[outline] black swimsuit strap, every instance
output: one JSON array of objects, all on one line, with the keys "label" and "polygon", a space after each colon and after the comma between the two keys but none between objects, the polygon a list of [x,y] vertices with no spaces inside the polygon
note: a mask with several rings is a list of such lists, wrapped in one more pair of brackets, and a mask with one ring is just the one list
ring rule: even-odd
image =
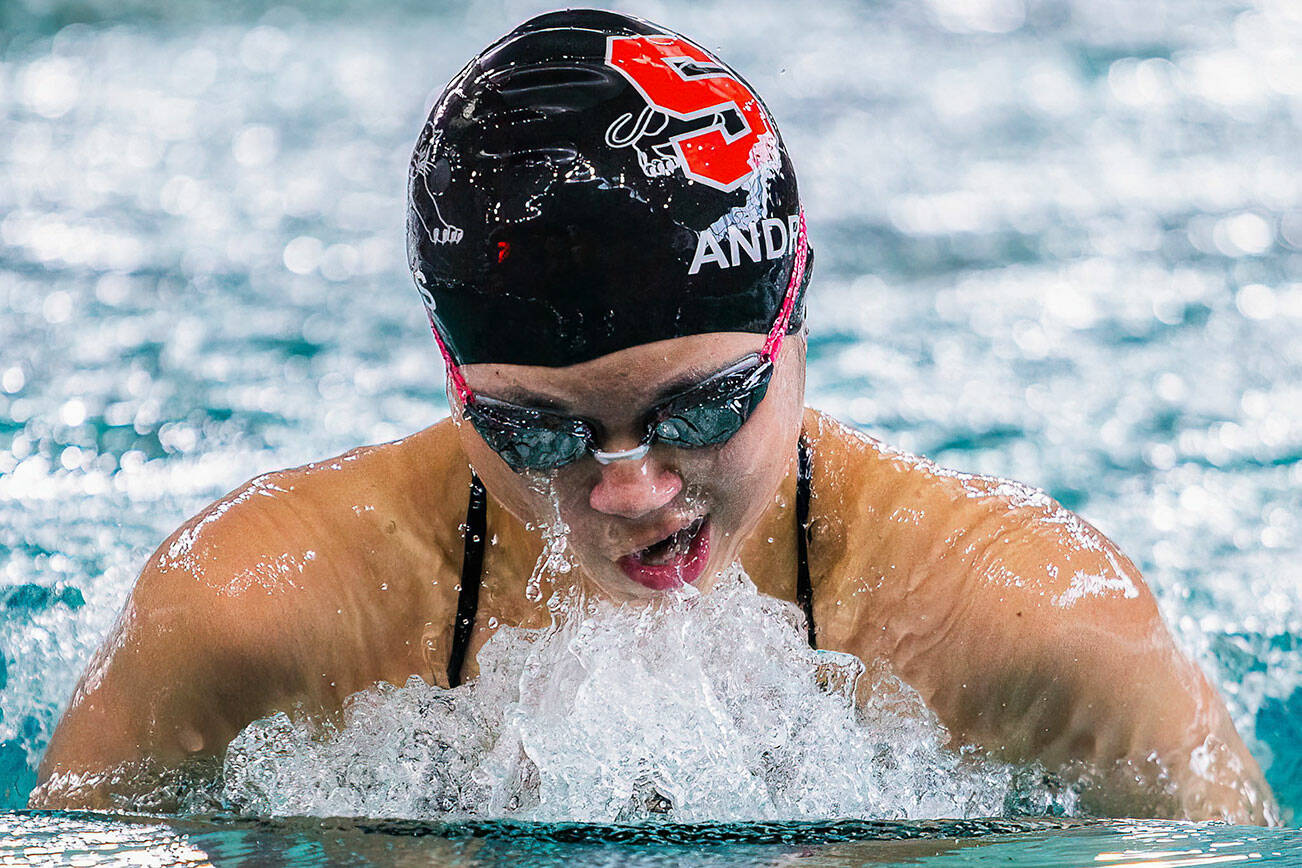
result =
[{"label": "black swimsuit strap", "polygon": [[[464,555],[452,646],[447,670],[450,687],[461,684],[462,669],[474,627],[479,597],[486,539],[486,490],[477,475],[472,471],[469,498],[464,526]],[[810,530],[809,513],[812,473],[812,453],[803,435],[799,441],[796,503],[798,572],[796,598],[806,616],[809,644],[816,648],[812,592],[808,558]]]},{"label": "black swimsuit strap", "polygon": [[473,631],[479,598],[486,537],[486,490],[472,469],[470,492],[464,527],[464,549],[461,579],[451,652],[447,669],[449,685],[456,688],[461,682],[462,669]]},{"label": "black swimsuit strap", "polygon": [[813,610],[813,593],[809,569],[808,552],[810,537],[810,524],[809,515],[812,481],[812,454],[809,446],[803,435],[799,438],[798,453],[798,467],[796,501],[797,533],[797,553],[798,565],[796,598],[806,617],[809,643],[812,648],[817,648]]}]

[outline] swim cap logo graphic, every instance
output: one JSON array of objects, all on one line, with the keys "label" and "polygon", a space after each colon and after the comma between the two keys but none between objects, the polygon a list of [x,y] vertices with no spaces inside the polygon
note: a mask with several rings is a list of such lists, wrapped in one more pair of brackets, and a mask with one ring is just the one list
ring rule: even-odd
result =
[{"label": "swim cap logo graphic", "polygon": [[[687,177],[725,192],[737,189],[755,170],[753,152],[764,137],[772,137],[771,127],[756,95],[715,59],[679,36],[660,35],[654,36],[611,36],[607,38],[606,63],[618,71],[649,103],[636,118],[629,112],[616,119],[606,130],[606,143],[613,147],[635,147],[643,171],[650,177],[667,175],[679,167]],[[691,129],[656,142],[673,120],[694,123]]]},{"label": "swim cap logo graphic", "polygon": [[431,134],[429,140],[418,146],[413,156],[411,175],[411,184],[421,183],[428,200],[430,215],[437,224],[432,227],[420,209],[414,212],[420,221],[427,237],[434,245],[458,244],[464,236],[464,229],[446,222],[438,205],[438,195],[445,191],[450,181],[451,170],[447,160],[436,160],[433,156],[437,139],[436,135]]}]

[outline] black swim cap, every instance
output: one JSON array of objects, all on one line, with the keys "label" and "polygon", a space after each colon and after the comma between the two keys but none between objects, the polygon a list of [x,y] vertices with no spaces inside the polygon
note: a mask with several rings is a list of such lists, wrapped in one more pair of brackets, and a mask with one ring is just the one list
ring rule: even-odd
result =
[{"label": "black swim cap", "polygon": [[[568,10],[536,16],[488,47],[451,81],[433,107],[413,153],[409,177],[408,257],[433,327],[457,365],[484,362],[566,366],[645,342],[716,331],[768,332],[777,319],[796,261],[801,212],[794,170],[767,107],[736,72],[696,44],[651,22],[602,10]],[[803,320],[803,297],[811,269],[805,268],[788,326],[794,332]]]}]

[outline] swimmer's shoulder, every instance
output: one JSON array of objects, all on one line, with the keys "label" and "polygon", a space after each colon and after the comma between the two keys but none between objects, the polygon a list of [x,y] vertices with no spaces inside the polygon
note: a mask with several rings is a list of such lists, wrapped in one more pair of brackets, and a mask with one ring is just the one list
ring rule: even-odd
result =
[{"label": "swimmer's shoulder", "polygon": [[429,624],[450,621],[456,605],[454,588],[461,558],[460,524],[470,474],[459,454],[451,424],[439,423],[400,441],[355,449],[333,458],[257,476],[202,510],[162,543],[146,564],[127,604],[134,617],[130,633],[156,643],[161,656],[183,662],[191,656],[190,643],[220,651],[230,671],[271,672],[267,680],[327,705],[379,679],[402,684],[411,673],[429,677],[438,664],[429,662],[422,635]]},{"label": "swimmer's shoulder", "polygon": [[403,561],[449,556],[460,548],[458,500],[464,501],[470,474],[457,444],[454,427],[445,420],[408,437],[388,443],[358,447],[340,455],[256,476],[212,503],[180,526],[153,554],[147,569],[160,576],[179,572],[219,594],[238,594],[257,588],[269,593],[294,589],[296,575],[322,572],[373,572]]},{"label": "swimmer's shoulder", "polygon": [[813,445],[813,494],[811,512],[816,553],[835,558],[841,571],[866,571],[865,582],[875,588],[907,588],[919,581],[928,568],[957,552],[972,553],[980,536],[993,536],[1010,518],[1010,502],[997,491],[997,479],[947,469],[928,459],[900,449],[821,412],[809,410],[805,420],[806,437]]},{"label": "swimmer's shoulder", "polygon": [[911,621],[924,615],[932,621],[947,617],[952,604],[980,602],[991,619],[1002,620],[1009,605],[1012,618],[1062,619],[1069,609],[1075,617],[1089,613],[1103,621],[1122,619],[1148,624],[1157,616],[1154,602],[1135,565],[1103,533],[1042,490],[1014,480],[956,470],[896,448],[819,412],[808,412],[805,431],[815,445],[814,558],[818,557],[820,535],[825,540],[823,556],[835,561],[828,569],[841,576],[840,599],[850,621],[861,618],[859,598],[869,601],[877,616],[897,610],[910,613],[899,629],[909,632],[926,628]]}]

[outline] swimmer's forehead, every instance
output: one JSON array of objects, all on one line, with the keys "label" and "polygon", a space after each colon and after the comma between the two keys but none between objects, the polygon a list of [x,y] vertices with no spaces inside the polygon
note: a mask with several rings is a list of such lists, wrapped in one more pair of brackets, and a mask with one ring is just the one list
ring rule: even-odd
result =
[{"label": "swimmer's forehead", "polygon": [[608,400],[647,402],[673,394],[727,367],[749,353],[759,352],[766,336],[739,332],[724,332],[687,336],[634,346],[578,364],[562,367],[485,363],[467,365],[462,368],[471,390],[502,400],[550,409],[569,410]]}]

